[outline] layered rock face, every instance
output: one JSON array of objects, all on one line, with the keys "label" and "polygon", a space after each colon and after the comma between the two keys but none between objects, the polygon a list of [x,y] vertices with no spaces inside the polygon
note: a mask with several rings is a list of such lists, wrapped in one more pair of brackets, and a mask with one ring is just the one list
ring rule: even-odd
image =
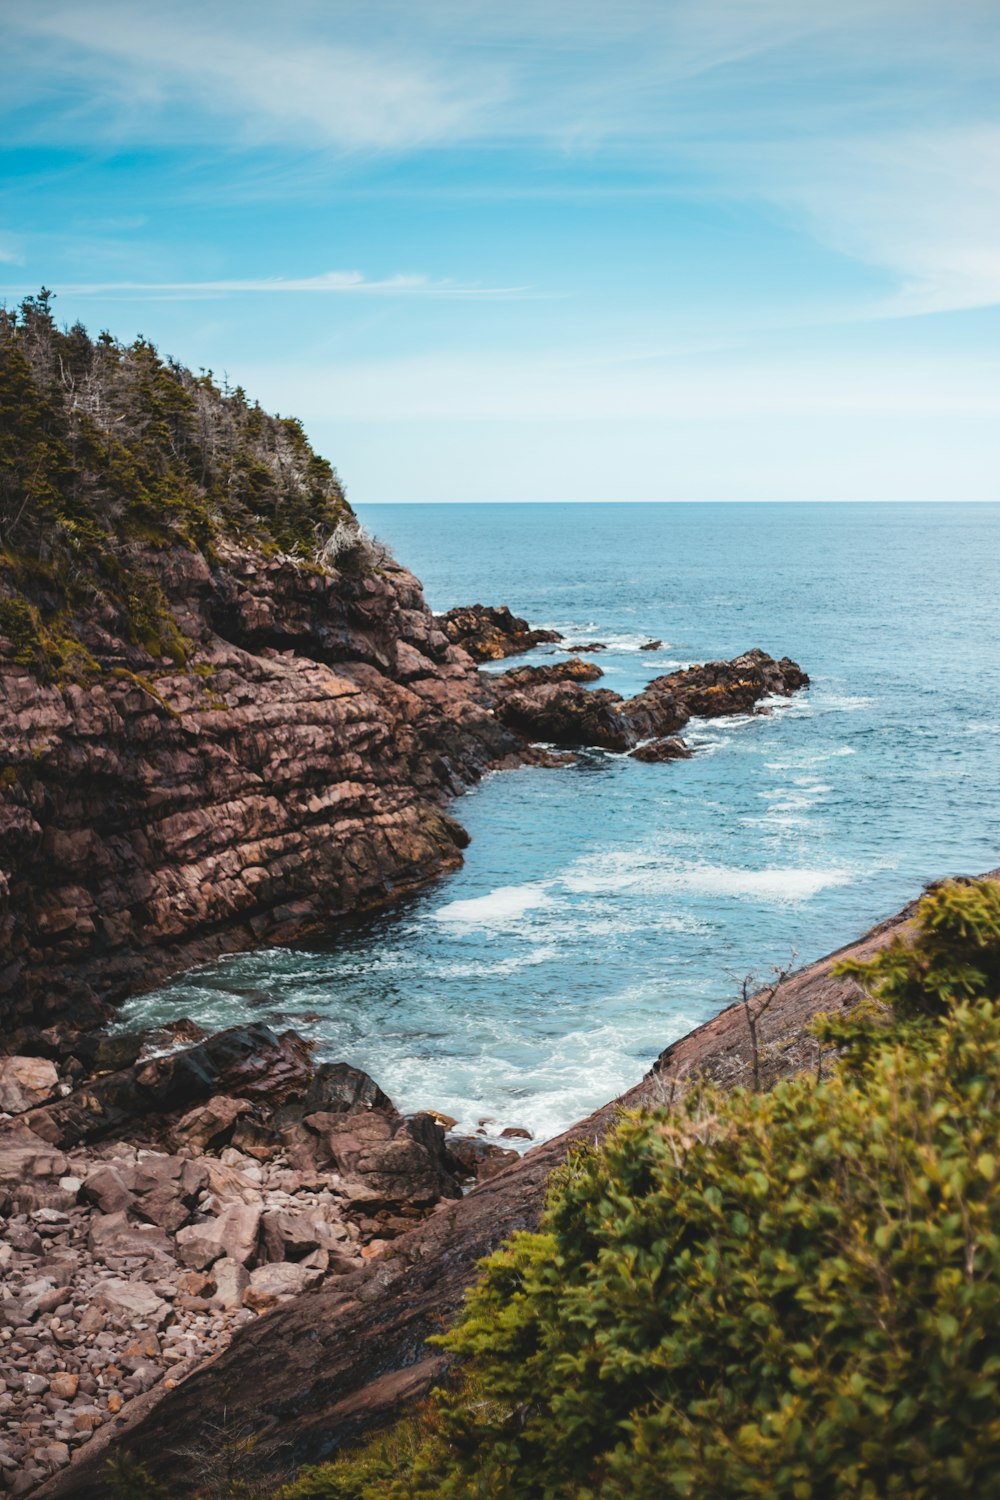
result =
[{"label": "layered rock face", "polygon": [[5,765],[0,784],[0,990],[6,1026],[49,1023],[72,1005],[79,1021],[91,997],[113,998],[220,950],[270,941],[383,900],[459,862],[465,837],[442,806],[515,746],[484,705],[472,662],[435,627],[414,577],[395,565],[364,573],[324,571],[227,545],[212,567],[200,553],[178,549],[153,558],[178,625],[194,645],[183,667],[146,658],[109,632],[90,645],[103,671],[90,685],[42,683],[6,652],[0,666],[0,727]]}]

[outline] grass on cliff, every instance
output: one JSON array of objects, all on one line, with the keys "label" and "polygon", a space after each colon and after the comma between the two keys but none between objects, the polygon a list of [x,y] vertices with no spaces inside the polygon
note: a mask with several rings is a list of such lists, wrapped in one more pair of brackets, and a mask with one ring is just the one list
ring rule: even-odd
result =
[{"label": "grass on cliff", "polygon": [[488,1260],[457,1324],[441,1341],[455,1358],[455,1382],[421,1412],[335,1462],[304,1471],[279,1500],[621,1500],[858,1497],[996,1497],[1000,1487],[1000,887],[980,882],[947,884],[924,897],[913,941],[898,939],[872,961],[841,966],[862,981],[873,1000],[851,1016],[819,1023],[819,1036],[839,1047],[841,1059],[826,1078],[799,1076],[763,1094],[695,1089],[675,1110],[627,1119],[600,1148],[580,1152],[555,1179],[540,1232],[518,1235]]},{"label": "grass on cliff", "polygon": [[152,561],[157,553],[180,546],[200,550],[211,563],[223,537],[270,555],[284,553],[308,562],[320,560],[331,537],[339,537],[342,551],[361,535],[332,466],[312,450],[298,420],[268,415],[238,387],[219,386],[210,371],[197,374],[164,357],[144,338],[124,345],[105,333],[93,340],[80,324],[60,330],[52,314],[51,294],[44,290],[15,309],[0,309],[0,632],[11,644],[16,661],[43,676],[83,676],[97,667],[79,636],[81,619],[98,619],[148,655],[182,661],[187,651]]}]

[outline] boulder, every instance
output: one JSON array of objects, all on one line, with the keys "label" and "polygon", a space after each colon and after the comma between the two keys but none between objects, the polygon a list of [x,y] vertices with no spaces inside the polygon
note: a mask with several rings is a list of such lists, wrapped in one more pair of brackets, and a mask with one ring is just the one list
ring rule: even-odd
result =
[{"label": "boulder", "polygon": [[91,1304],[105,1310],[114,1317],[123,1318],[132,1322],[144,1321],[158,1328],[164,1326],[171,1317],[171,1309],[148,1283],[112,1277],[97,1283],[90,1294]]},{"label": "boulder", "polygon": [[253,1109],[249,1101],[224,1095],[218,1095],[184,1115],[173,1128],[170,1138],[179,1149],[185,1147],[199,1155],[211,1147],[218,1150],[230,1137],[236,1120]]},{"label": "boulder", "polygon": [[258,1312],[263,1312],[317,1284],[322,1280],[323,1270],[289,1262],[264,1265],[250,1273],[249,1285],[244,1293],[244,1305]]},{"label": "boulder", "polygon": [[31,1056],[10,1056],[0,1060],[0,1111],[13,1114],[19,1114],[43,1103],[55,1094],[59,1081],[59,1075],[53,1063],[46,1058]]},{"label": "boulder", "polygon": [[44,1139],[19,1123],[15,1126],[0,1132],[0,1183],[16,1184],[38,1179],[58,1179],[68,1174],[69,1164],[67,1157]]},{"label": "boulder", "polygon": [[443,1129],[429,1115],[419,1115],[402,1122],[400,1129],[390,1140],[369,1144],[358,1155],[354,1169],[355,1175],[372,1196],[373,1201],[387,1207],[403,1204],[427,1207],[443,1198],[459,1198],[461,1191],[454,1177],[447,1169]]},{"label": "boulder", "polygon": [[120,1171],[111,1163],[104,1163],[89,1171],[80,1190],[83,1200],[94,1205],[104,1214],[109,1215],[126,1211],[136,1202],[135,1195],[126,1186]]},{"label": "boulder", "polygon": [[449,1136],[446,1141],[449,1152],[463,1177],[473,1179],[478,1182],[487,1180],[514,1163],[520,1160],[520,1155],[517,1151],[499,1146],[474,1137],[459,1137]]},{"label": "boulder", "polygon": [[144,1259],[173,1258],[174,1246],[162,1229],[150,1224],[137,1224],[129,1222],[125,1210],[105,1215],[96,1212],[92,1215],[88,1233],[88,1249],[95,1258],[106,1261],[110,1257],[132,1257]]},{"label": "boulder", "polygon": [[215,1262],[211,1272],[214,1285],[211,1301],[226,1310],[234,1310],[243,1306],[244,1294],[250,1283],[250,1274],[243,1263],[231,1257],[223,1257]]},{"label": "boulder", "polygon": [[661,649],[663,645],[662,639],[651,639],[640,645],[639,649],[642,651],[653,651]]},{"label": "boulder", "polygon": [[176,1236],[177,1253],[182,1264],[197,1270],[206,1269],[222,1257],[227,1257],[247,1266],[256,1256],[261,1214],[259,1206],[236,1203],[228,1206],[217,1217],[179,1229]]},{"label": "boulder", "polygon": [[649,741],[630,752],[631,758],[648,763],[658,763],[672,760],[692,758],[693,752],[680,737],[666,737]]}]

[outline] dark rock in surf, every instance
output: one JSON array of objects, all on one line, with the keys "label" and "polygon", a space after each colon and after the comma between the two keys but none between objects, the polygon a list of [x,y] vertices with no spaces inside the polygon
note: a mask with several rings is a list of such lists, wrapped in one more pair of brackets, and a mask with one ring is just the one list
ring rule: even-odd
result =
[{"label": "dark rock in surf", "polygon": [[666,737],[646,742],[630,752],[631,758],[648,763],[657,763],[692,758],[693,752],[680,737]]}]

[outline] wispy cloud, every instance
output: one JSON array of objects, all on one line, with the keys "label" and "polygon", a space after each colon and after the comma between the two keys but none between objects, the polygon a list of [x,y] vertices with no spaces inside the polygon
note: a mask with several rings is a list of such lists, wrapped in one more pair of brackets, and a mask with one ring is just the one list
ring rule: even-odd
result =
[{"label": "wispy cloud", "polygon": [[[39,138],[94,136],[112,140],[127,135],[131,141],[204,138],[212,133],[231,143],[297,140],[358,150],[410,149],[462,133],[483,103],[482,78],[475,90],[432,60],[393,45],[390,37],[360,46],[324,35],[333,28],[309,4],[278,13],[271,8],[226,4],[210,7],[181,2],[161,11],[111,0],[40,0],[6,17],[18,46],[21,80],[11,89],[11,100],[41,82],[50,104],[44,118],[30,127]],[[38,80],[38,45],[46,50],[46,77]]]},{"label": "wispy cloud", "polygon": [[[400,274],[382,279],[369,279],[359,271],[331,271],[308,277],[233,278],[229,279],[177,282],[157,282],[119,281],[60,284],[58,290],[65,295],[88,296],[122,296],[141,299],[168,298],[208,298],[247,294],[278,294],[297,293],[387,296],[416,296],[481,300],[500,300],[533,295],[528,287],[481,287],[461,285],[447,280],[434,280],[425,276]],[[21,286],[0,287],[0,292],[15,296],[28,288]]]}]

